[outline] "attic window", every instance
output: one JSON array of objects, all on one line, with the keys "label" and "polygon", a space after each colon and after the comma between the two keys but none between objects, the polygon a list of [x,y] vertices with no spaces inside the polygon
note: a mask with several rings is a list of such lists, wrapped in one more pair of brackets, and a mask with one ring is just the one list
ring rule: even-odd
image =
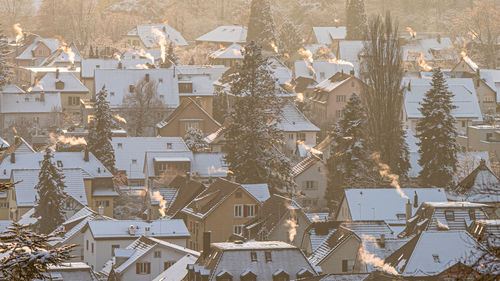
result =
[{"label": "attic window", "polygon": [[62,81],[57,81],[55,84],[55,88],[59,90],[65,89],[64,88],[64,82]]},{"label": "attic window", "polygon": [[453,210],[449,210],[445,211],[445,219],[448,221],[454,221],[455,219],[455,215]]},{"label": "attic window", "polygon": [[25,102],[29,102],[29,97],[25,97]]},{"label": "attic window", "polygon": [[435,254],[431,255],[433,256],[434,262],[439,263],[440,263],[439,255]]},{"label": "attic window", "polygon": [[98,64],[97,63],[96,68],[100,68],[100,65]]},{"label": "attic window", "polygon": [[132,159],[132,164],[137,164],[137,160],[136,159]]},{"label": "attic window", "polygon": [[118,143],[118,146],[117,144],[118,148],[122,148],[123,147],[122,143]]},{"label": "attic window", "polygon": [[164,95],[159,95],[160,99],[164,99]]},{"label": "attic window", "polygon": [[407,215],[403,214],[399,213],[401,214],[396,214],[398,220],[402,220],[406,218],[406,216]]},{"label": "attic window", "polygon": [[192,82],[180,82],[178,83],[179,93],[192,93],[193,91],[193,87]]},{"label": "attic window", "polygon": [[252,262],[256,262],[257,260],[257,255],[255,251],[253,251],[249,254],[251,255],[251,260]]},{"label": "attic window", "polygon": [[129,92],[132,93],[133,93],[135,89],[135,85],[131,84],[130,86],[129,84]]},{"label": "attic window", "polygon": [[63,167],[63,164],[61,160],[57,160],[56,164],[57,162],[57,167]]},{"label": "attic window", "polygon": [[166,146],[167,144],[167,149],[172,149],[173,146],[172,143],[167,143]]},{"label": "attic window", "polygon": [[163,83],[163,78],[159,78],[159,83]]}]

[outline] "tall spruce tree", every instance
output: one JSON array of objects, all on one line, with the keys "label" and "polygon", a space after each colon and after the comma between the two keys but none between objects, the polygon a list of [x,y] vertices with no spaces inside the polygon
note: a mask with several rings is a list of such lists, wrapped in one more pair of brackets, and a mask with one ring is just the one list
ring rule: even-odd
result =
[{"label": "tall spruce tree", "polygon": [[402,86],[403,70],[402,52],[398,35],[397,24],[393,24],[389,12],[384,19],[380,15],[371,19],[367,30],[367,40],[362,51],[366,58],[361,65],[362,78],[369,87],[365,87],[363,97],[366,104],[369,137],[372,151],[380,153],[380,160],[390,166],[392,172],[399,175],[401,179],[405,179],[410,168],[408,147],[406,141],[406,137],[402,122],[402,112],[404,95]]},{"label": "tall spruce tree", "polygon": [[34,215],[34,217],[41,217],[36,226],[37,230],[42,233],[50,233],[64,221],[63,212],[63,199],[67,196],[64,192],[65,186],[63,173],[52,161],[53,157],[52,150],[47,147],[39,174],[39,180],[35,188],[38,192]]},{"label": "tall spruce tree", "polygon": [[248,26],[247,38],[247,42],[255,41],[259,45],[265,50],[272,51],[271,41],[276,41],[275,36],[275,26],[274,21],[272,16],[271,7],[269,0],[252,0],[251,5],[250,16]]},{"label": "tall spruce tree", "polygon": [[177,65],[179,62],[179,58],[175,52],[174,49],[174,44],[171,42],[170,42],[167,49],[166,56],[167,61],[169,61],[175,65]]},{"label": "tall spruce tree", "polygon": [[112,133],[112,129],[115,123],[109,107],[109,103],[106,99],[107,95],[107,91],[104,86],[96,95],[95,110],[94,119],[90,122],[88,132],[87,141],[89,150],[110,172],[114,173],[115,169],[115,158],[113,146],[111,145]]},{"label": "tall spruce tree", "polygon": [[6,57],[9,52],[9,49],[7,37],[3,34],[1,28],[1,24],[0,27],[0,89],[5,85],[8,83],[11,72],[8,66]]},{"label": "tall spruce tree", "polygon": [[261,47],[252,41],[244,48],[244,59],[242,65],[236,66],[235,73],[231,75],[230,88],[231,93],[236,96],[234,105],[228,116],[229,124],[223,132],[226,139],[225,149],[226,153],[225,160],[239,183],[268,183],[272,189],[286,190],[293,187],[293,182],[290,176],[291,168],[288,159],[281,154],[276,147],[283,142],[283,135],[277,127],[278,117],[281,112],[283,105],[282,101],[276,96],[277,89],[276,82],[272,75],[267,59],[262,56]]},{"label": "tall spruce tree", "polygon": [[364,0],[346,0],[346,39],[351,40],[363,40],[365,35],[367,24],[367,19],[365,9]]},{"label": "tall spruce tree", "polygon": [[330,135],[332,141],[330,157],[326,160],[329,172],[328,177],[328,187],[325,196],[331,207],[340,201],[345,187],[362,186],[371,178],[369,174],[373,165],[371,163],[366,136],[366,115],[359,95],[353,94],[350,98],[346,106],[343,111],[343,116],[334,127]]},{"label": "tall spruce tree", "polygon": [[297,27],[294,23],[289,20],[285,20],[281,26],[279,32],[279,47],[282,52],[287,54],[290,56],[296,53],[299,49],[303,47],[303,41],[300,35],[299,31]]},{"label": "tall spruce tree", "polygon": [[455,119],[450,112],[457,107],[452,104],[453,94],[448,91],[448,87],[441,71],[438,67],[433,70],[433,75],[431,84],[432,88],[426,93],[419,109],[424,117],[417,122],[417,135],[420,155],[419,164],[422,168],[419,174],[421,180],[425,185],[440,187],[450,187],[455,185],[455,173],[457,169],[457,152],[459,147],[456,141],[457,131],[455,125]]}]

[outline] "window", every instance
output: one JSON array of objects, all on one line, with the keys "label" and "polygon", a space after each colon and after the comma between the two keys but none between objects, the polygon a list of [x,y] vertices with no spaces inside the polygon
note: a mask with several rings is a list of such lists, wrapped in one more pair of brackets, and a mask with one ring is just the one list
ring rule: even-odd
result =
[{"label": "window", "polygon": [[94,243],[91,243],[91,253],[94,253]]},{"label": "window", "polygon": [[88,252],[89,248],[89,242],[90,241],[86,240],[86,249]]},{"label": "window", "polygon": [[110,92],[110,96],[114,96],[115,94],[115,92]]},{"label": "window", "polygon": [[61,160],[57,160],[56,165],[57,163],[57,167],[63,167],[63,164]]},{"label": "window", "polygon": [[466,121],[462,121],[461,124],[462,122],[462,127],[466,127]]},{"label": "window", "polygon": [[318,183],[319,182],[315,181],[309,180],[311,181],[305,181],[304,184],[304,188],[308,190],[314,190],[318,188]]},{"label": "window", "polygon": [[265,251],[265,258],[266,262],[272,262],[272,260],[271,251]]},{"label": "window", "polygon": [[164,270],[166,270],[172,266],[175,262],[176,261],[166,261],[168,262],[164,262]]},{"label": "window", "polygon": [[406,219],[406,214],[398,213],[400,214],[396,214],[396,215],[399,220],[403,220]]},{"label": "window", "polygon": [[455,219],[454,211],[452,210],[446,210],[445,213],[445,217],[447,221],[454,221]]},{"label": "window", "polygon": [[242,230],[243,226],[241,225],[234,225],[233,228],[233,233],[239,235],[243,234],[242,233]]},{"label": "window", "polygon": [[9,206],[8,202],[0,202],[0,208],[8,208]]},{"label": "window", "polygon": [[297,138],[298,140],[305,141],[306,137],[306,134],[304,133],[298,133]]},{"label": "window", "polygon": [[473,209],[469,209],[469,217],[471,220],[475,220],[476,219],[475,210]]},{"label": "window", "polygon": [[136,263],[136,274],[150,274],[151,272],[151,264],[148,262],[144,262],[142,263]]},{"label": "window", "polygon": [[243,215],[243,205],[234,205],[234,217],[242,217]]},{"label": "window", "polygon": [[115,249],[121,248],[120,247],[120,245],[112,245],[111,248],[111,255],[114,256],[115,256]]},{"label": "window", "polygon": [[62,81],[57,81],[55,84],[55,88],[59,90],[65,89],[64,88],[64,82]]},{"label": "window", "polygon": [[294,134],[288,134],[289,138],[289,139],[293,140],[294,138]]},{"label": "window", "polygon": [[337,95],[336,98],[337,103],[344,103],[345,101],[346,96],[344,95]]},{"label": "window", "polygon": [[168,169],[168,163],[160,162],[161,163],[157,163],[158,170],[161,172],[162,172]]},{"label": "window", "polygon": [[164,99],[164,95],[159,95],[159,98],[163,100]]},{"label": "window", "polygon": [[342,118],[343,116],[343,110],[336,110],[336,117],[338,118]]},{"label": "window", "polygon": [[252,262],[257,261],[257,255],[255,251],[253,251],[249,254],[251,255],[251,260]]},{"label": "window", "polygon": [[167,143],[167,149],[172,149],[173,146],[172,143]]},{"label": "window", "polygon": [[136,159],[132,159],[132,164],[137,164],[137,160]]},{"label": "window", "polygon": [[154,258],[161,258],[161,251],[155,251],[154,254]]},{"label": "window", "polygon": [[185,129],[186,131],[190,131],[192,129],[199,129],[199,123],[197,122],[188,122],[186,123],[185,124]]},{"label": "window", "polygon": [[342,260],[342,272],[352,272],[353,270],[354,264],[354,260]]},{"label": "window", "polygon": [[117,144],[118,148],[123,148],[123,144],[121,143],[119,143]]},{"label": "window", "polygon": [[69,96],[68,99],[68,105],[70,106],[74,106],[79,105],[80,99],[79,97],[75,96]]},{"label": "window", "polygon": [[97,200],[97,202],[96,202],[98,207],[109,207],[109,200]]},{"label": "window", "polygon": [[251,204],[252,205],[245,205],[244,212],[244,217],[254,217],[255,215],[255,205]]},{"label": "window", "polygon": [[325,79],[325,72],[320,72],[320,77],[321,79]]},{"label": "window", "polygon": [[178,85],[179,89],[179,93],[192,93],[193,91],[193,89],[192,82],[179,82]]},{"label": "window", "polygon": [[25,97],[25,102],[29,102],[29,97]]}]

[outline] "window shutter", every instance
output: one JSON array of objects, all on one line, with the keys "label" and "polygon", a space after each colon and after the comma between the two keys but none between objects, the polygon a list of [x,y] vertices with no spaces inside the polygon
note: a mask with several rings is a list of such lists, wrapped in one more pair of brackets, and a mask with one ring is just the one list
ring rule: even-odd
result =
[{"label": "window shutter", "polygon": [[249,206],[247,205],[242,206],[244,207],[244,217],[247,217],[249,212]]},{"label": "window shutter", "polygon": [[347,272],[348,270],[348,260],[342,260],[342,272]]},{"label": "window shutter", "polygon": [[150,263],[146,263],[146,271],[148,275],[149,273],[150,275],[151,271]]},{"label": "window shutter", "polygon": [[254,208],[254,216],[257,216],[258,212],[258,205],[256,204]]},{"label": "window shutter", "polygon": [[136,274],[139,274],[140,272],[140,264],[138,263],[136,263]]}]

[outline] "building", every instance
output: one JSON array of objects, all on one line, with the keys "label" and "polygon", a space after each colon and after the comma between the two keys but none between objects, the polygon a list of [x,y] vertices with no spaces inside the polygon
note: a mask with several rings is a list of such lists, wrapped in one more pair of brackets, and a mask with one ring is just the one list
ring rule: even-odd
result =
[{"label": "building", "polygon": [[[450,69],[456,64],[457,58],[455,49],[452,40],[447,37],[442,37],[439,35],[435,38],[411,38],[406,44],[402,46],[403,52],[403,63],[406,71],[415,72],[432,67],[438,67],[446,69]],[[424,64],[428,64],[428,66],[424,66]]]},{"label": "building", "polygon": [[175,217],[182,217],[188,226],[191,237],[189,244],[189,249],[200,250],[203,243],[202,231],[211,231],[213,241],[219,242],[226,241],[231,235],[242,235],[244,225],[255,218],[261,206],[261,202],[249,191],[239,184],[218,178],[213,183],[204,190],[194,199],[186,205]]},{"label": "building", "polygon": [[26,67],[20,67],[16,69],[16,84],[21,86],[22,89],[27,89],[35,85],[44,76],[48,73],[55,73],[58,69],[60,73],[66,72],[76,75],[77,77],[81,70],[80,67],[70,67],[44,66],[37,67],[35,66],[28,66]]},{"label": "building", "polygon": [[345,40],[347,34],[345,26],[327,26],[325,27],[313,27],[313,30],[317,45],[318,44],[331,45],[337,43],[342,40]]},{"label": "building", "polygon": [[346,73],[350,73],[354,69],[352,65],[348,63],[336,63],[333,61],[321,60],[317,60],[312,62],[308,61],[300,60],[294,63],[294,75],[295,91],[298,93],[302,93],[305,97],[309,97],[312,93],[314,91],[314,87],[319,83],[340,72]]},{"label": "building", "polygon": [[66,49],[60,48],[51,54],[46,60],[43,65],[45,66],[58,67],[65,67],[73,69],[77,66],[81,66],[82,56],[77,47],[73,42]]},{"label": "building", "polygon": [[113,257],[105,264],[103,269],[98,273],[102,276],[108,278],[108,280],[137,281],[143,280],[147,281],[151,280],[169,268],[178,261],[187,255],[197,258],[199,253],[181,246],[155,238],[142,236],[123,249],[119,248],[113,248]]},{"label": "building", "polygon": [[47,271],[48,278],[51,280],[64,281],[98,281],[99,279],[93,271],[90,266],[82,262],[74,262],[66,263],[66,262],[56,266],[54,265],[49,265]]},{"label": "building", "polygon": [[362,70],[360,66],[363,60],[363,52],[365,41],[359,41],[343,40],[338,43],[339,45],[338,52],[336,55],[337,58],[344,61],[349,62],[353,64],[353,68],[356,73],[361,73]]},{"label": "building", "polygon": [[197,38],[196,41],[197,44],[206,43],[220,45],[227,47],[233,43],[241,44],[245,44],[247,35],[247,27],[243,26],[220,26],[215,29]]},{"label": "building", "polygon": [[274,280],[293,280],[308,277],[318,276],[318,270],[309,262],[300,249],[292,245],[283,242],[275,241],[251,241],[247,242],[233,242],[213,243],[204,247],[204,252],[195,264],[188,265],[187,281],[204,280]]},{"label": "building", "polygon": [[176,46],[186,46],[188,45],[186,41],[181,34],[181,33],[176,30],[167,24],[159,24],[155,25],[138,25],[127,33],[127,34],[121,37],[127,43],[127,47],[138,48],[144,48],[148,49],[154,47],[159,47],[159,43],[161,39],[165,39],[167,42],[172,43]]},{"label": "building", "polygon": [[233,67],[242,63],[244,58],[242,53],[243,47],[236,43],[234,43],[227,47],[222,46],[219,50],[213,52],[209,56],[210,63],[214,65],[223,65],[227,67]]},{"label": "building", "polygon": [[82,230],[84,239],[84,261],[88,264],[96,271],[100,271],[107,261],[111,259],[113,254],[117,248],[123,249],[142,236],[146,236],[159,239],[182,247],[186,247],[186,242],[189,238],[189,233],[183,221],[181,220],[162,220],[148,221],[126,220],[110,220],[104,221],[100,220],[88,221]]},{"label": "building", "polygon": [[153,281],[182,281],[187,274],[188,272],[187,268],[189,264],[194,264],[199,257],[188,254],[187,255],[180,259],[166,270],[157,276]]},{"label": "building", "polygon": [[15,51],[15,55],[14,62],[16,66],[40,66],[44,64],[49,56],[55,52],[59,49],[59,43],[57,39],[43,38],[37,35],[33,34],[28,34],[25,38],[21,46],[16,46]]},{"label": "building", "polygon": [[304,208],[317,211],[327,209],[327,203],[324,198],[327,186],[328,178],[327,179],[328,172],[327,167],[323,160],[315,154],[312,154],[297,164],[292,169],[292,175],[297,186],[298,192],[303,195],[295,199]]}]

